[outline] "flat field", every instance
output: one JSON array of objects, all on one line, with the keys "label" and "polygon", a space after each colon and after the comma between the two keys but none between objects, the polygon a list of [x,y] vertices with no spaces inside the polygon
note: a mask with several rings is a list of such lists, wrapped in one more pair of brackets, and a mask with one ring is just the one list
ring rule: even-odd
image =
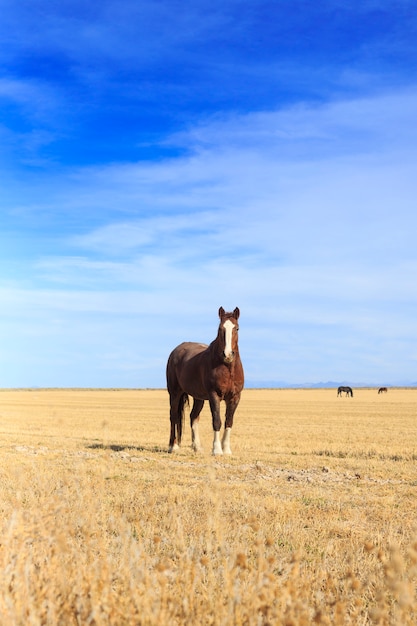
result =
[{"label": "flat field", "polygon": [[143,625],[269,625],[352,624],[409,625],[417,623],[417,528],[416,519],[417,461],[417,389],[390,389],[379,396],[376,389],[354,389],[354,398],[337,398],[335,390],[244,390],[236,416],[231,440],[233,456],[211,457],[211,420],[207,406],[202,411],[200,433],[205,453],[196,455],[191,449],[190,429],[187,423],[182,448],[177,454],[167,454],[169,434],[168,396],[165,390],[0,390],[0,612],[2,626]]}]

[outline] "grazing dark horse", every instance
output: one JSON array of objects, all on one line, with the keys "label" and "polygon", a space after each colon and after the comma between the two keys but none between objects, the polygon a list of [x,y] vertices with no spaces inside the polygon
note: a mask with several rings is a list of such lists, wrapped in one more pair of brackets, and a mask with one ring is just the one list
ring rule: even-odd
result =
[{"label": "grazing dark horse", "polygon": [[337,396],[341,396],[343,392],[344,393],[348,396],[353,397],[353,392],[351,387],[347,386],[339,386],[337,392]]},{"label": "grazing dark horse", "polygon": [[378,394],[383,393],[387,393],[387,388],[385,387],[380,387],[378,391]]},{"label": "grazing dark horse", "polygon": [[[171,426],[169,446],[169,453],[177,450],[181,443],[185,406],[188,402],[188,395],[192,396],[194,400],[190,416],[192,436],[192,446],[195,451],[202,451],[199,435],[199,417],[205,401],[209,401],[212,417],[214,436],[212,452],[214,455],[231,454],[230,437],[234,414],[239,402],[244,383],[244,374],[238,347],[238,321],[240,313],[239,307],[228,313],[221,306],[219,312],[220,322],[216,339],[209,345],[191,342],[183,342],[173,350],[168,359],[166,373],[168,390],[170,398],[170,418]],[[223,399],[226,403],[225,426],[222,440],[220,440],[221,421],[220,403]]]}]

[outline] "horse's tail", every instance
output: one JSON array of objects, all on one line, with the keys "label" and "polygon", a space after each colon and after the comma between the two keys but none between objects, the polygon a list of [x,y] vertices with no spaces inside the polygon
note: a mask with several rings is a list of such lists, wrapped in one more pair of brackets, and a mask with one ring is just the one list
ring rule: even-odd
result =
[{"label": "horse's tail", "polygon": [[188,394],[184,392],[181,396],[178,404],[177,419],[176,418],[177,442],[179,446],[181,443],[182,436],[185,419],[185,407],[189,405],[189,401]]}]

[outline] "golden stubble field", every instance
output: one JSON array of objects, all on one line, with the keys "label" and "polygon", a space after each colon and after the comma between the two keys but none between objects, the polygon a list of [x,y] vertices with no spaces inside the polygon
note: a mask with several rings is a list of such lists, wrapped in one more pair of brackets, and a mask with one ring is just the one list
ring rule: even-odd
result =
[{"label": "golden stubble field", "polygon": [[382,396],[374,389],[354,389],[354,398],[338,398],[334,390],[245,390],[235,418],[231,457],[211,457],[212,432],[208,407],[203,409],[200,432],[205,453],[197,455],[192,451],[189,424],[179,454],[167,454],[169,433],[168,394],[163,390],[0,390],[0,435],[1,457],[0,612],[2,626],[60,625],[249,625],[358,624],[404,625],[417,623],[417,529],[416,518],[417,462],[417,389],[391,389]]}]

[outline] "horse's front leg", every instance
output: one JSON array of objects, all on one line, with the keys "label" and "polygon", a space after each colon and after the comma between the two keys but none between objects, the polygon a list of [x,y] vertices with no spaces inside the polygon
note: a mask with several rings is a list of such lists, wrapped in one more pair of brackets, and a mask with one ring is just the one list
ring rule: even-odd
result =
[{"label": "horse's front leg", "polygon": [[222,455],[223,451],[220,439],[221,422],[220,409],[220,399],[216,394],[212,394],[209,399],[210,406],[212,417],[213,432],[214,434],[212,454],[215,455]]},{"label": "horse's front leg", "polygon": [[226,411],[225,428],[222,440],[222,449],[224,454],[232,454],[230,443],[231,427],[232,429],[234,415],[240,399],[240,394],[237,394],[230,399],[226,400]]},{"label": "horse's front leg", "polygon": [[204,400],[194,399],[193,406],[192,410],[190,414],[190,421],[192,436],[192,447],[195,452],[202,452],[202,448],[199,435],[199,416],[204,404]]}]

